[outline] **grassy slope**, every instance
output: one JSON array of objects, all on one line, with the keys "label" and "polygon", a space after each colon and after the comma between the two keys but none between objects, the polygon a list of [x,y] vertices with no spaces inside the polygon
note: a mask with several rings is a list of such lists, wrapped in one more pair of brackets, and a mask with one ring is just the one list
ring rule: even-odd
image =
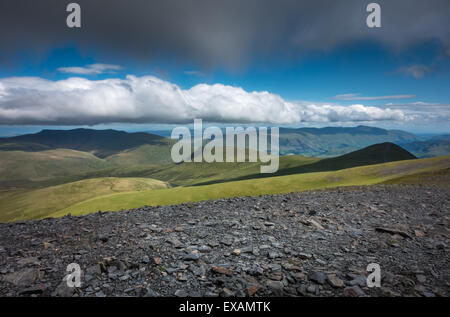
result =
[{"label": "grassy slope", "polygon": [[77,203],[97,196],[121,192],[133,192],[146,191],[156,189],[167,188],[166,183],[157,180],[144,178],[99,178],[97,179],[91,179],[30,191],[24,190],[0,192],[0,222],[28,219],[33,219],[45,217],[50,213],[67,207]]},{"label": "grassy slope", "polygon": [[[207,182],[215,182],[224,181],[259,173],[261,163],[194,163],[172,164],[154,164],[122,166],[118,166],[106,169],[84,173],[67,177],[57,178],[32,184],[27,184],[29,188],[52,186],[65,183],[86,179],[105,177],[145,177],[157,179],[168,182],[172,185],[176,186],[180,185],[184,186]],[[286,156],[280,158],[280,169],[290,168],[313,163],[320,159],[297,156]]]},{"label": "grassy slope", "polygon": [[101,210],[117,210],[135,208],[146,205],[165,205],[239,196],[255,196],[265,194],[287,193],[295,191],[309,190],[341,186],[366,185],[381,183],[404,176],[446,169],[450,168],[450,156],[419,160],[413,160],[387,163],[369,166],[365,166],[330,172],[322,172],[256,179],[192,187],[180,187],[149,192],[122,193],[97,197],[74,205],[52,214],[52,216],[62,216],[68,213],[77,214],[85,214]]},{"label": "grassy slope", "polygon": [[[237,178],[260,173],[260,166],[268,164],[259,162],[255,163],[191,163],[193,162],[176,165],[172,165],[158,170],[154,170],[149,173],[152,177],[170,182],[172,184],[185,186],[208,182],[222,182]],[[284,157],[280,157],[280,169],[285,169],[310,164],[318,161],[319,159],[299,156],[288,156]]]},{"label": "grassy slope", "polygon": [[[228,181],[234,181],[257,178],[276,176],[281,176],[304,173],[320,172],[340,170],[353,167],[371,165],[397,161],[415,159],[413,155],[400,147],[392,143],[381,143],[372,145],[363,149],[340,156],[332,158],[313,161],[306,164],[293,164],[289,166],[285,164],[280,164],[280,168],[277,173],[270,175],[261,174],[259,173],[242,175],[233,179],[228,179]],[[205,182],[204,183],[200,183],[197,185],[207,185],[214,182]]]},{"label": "grassy slope", "polygon": [[[170,154],[167,146],[157,145],[145,145],[110,156],[102,160],[88,153],[66,150],[59,150],[36,152],[4,152],[4,156],[0,157],[0,166],[5,165],[5,171],[0,178],[0,187],[39,188],[61,184],[89,178],[110,177],[147,177],[162,180],[176,186],[203,185],[220,182],[233,181],[253,178],[335,170],[363,165],[375,164],[393,160],[410,159],[411,155],[393,144],[385,143],[376,145],[343,156],[325,160],[314,158],[298,156],[288,156],[280,157],[279,171],[274,175],[260,174],[260,166],[268,163],[193,163],[171,164]],[[68,153],[72,155],[78,155],[77,160],[67,157]],[[395,154],[386,156],[386,147],[391,148],[387,152]],[[15,164],[8,166],[8,162]]]},{"label": "grassy slope", "polygon": [[171,155],[170,151],[170,147],[166,145],[156,145],[146,144],[133,149],[126,150],[116,154],[109,156],[105,158],[106,161],[116,165],[122,166],[139,165],[151,164],[172,163]]},{"label": "grassy slope", "polygon": [[96,157],[90,153],[67,149],[58,149],[36,152],[14,151],[0,151],[0,181],[26,180],[41,180],[56,177],[68,176],[83,172],[97,170],[107,168],[111,166],[111,164],[103,160]]},{"label": "grassy slope", "polygon": [[416,157],[407,151],[395,144],[387,142],[385,143],[375,144],[359,150],[340,156],[332,158],[324,159],[318,162],[292,170],[285,170],[289,174],[293,174],[294,171],[298,172],[310,172],[329,171],[360,166],[363,166],[390,162],[415,159]]},{"label": "grassy slope", "polygon": [[386,183],[391,184],[429,184],[448,187],[450,186],[450,168],[446,168],[448,169],[429,171],[395,178],[386,182]]}]

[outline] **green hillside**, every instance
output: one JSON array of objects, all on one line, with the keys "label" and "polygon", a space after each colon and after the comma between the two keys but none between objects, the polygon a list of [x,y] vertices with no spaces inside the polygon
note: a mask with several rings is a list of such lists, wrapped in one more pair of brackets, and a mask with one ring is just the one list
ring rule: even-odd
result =
[{"label": "green hillside", "polygon": [[287,174],[291,174],[294,172],[309,172],[328,171],[337,170],[354,167],[368,165],[405,160],[415,159],[416,157],[396,144],[385,142],[387,143],[375,144],[367,147],[338,157],[324,159],[315,163],[302,167],[296,170],[286,170]]},{"label": "green hillside", "polygon": [[90,153],[67,149],[58,149],[36,152],[12,151],[0,151],[0,182],[14,183],[14,181],[23,181],[27,180],[36,181],[43,180],[55,177],[60,177],[74,175],[79,173],[103,169],[107,168],[113,165],[99,158]]},{"label": "green hillside", "polygon": [[[63,177],[59,177],[33,182],[22,180],[15,186],[23,188],[35,188],[51,186],[87,179],[106,177],[145,177],[158,179],[169,183],[173,186],[190,185],[207,182],[220,182],[249,176],[260,172],[260,167],[261,163],[251,163],[247,162],[241,163],[192,163],[172,164],[154,164],[113,166],[108,168],[91,171]],[[280,158],[280,167],[281,169],[310,164],[320,159],[297,156],[286,156]]]},{"label": "green hillside", "polygon": [[[9,160],[17,164],[8,168],[8,173],[3,174],[3,188],[7,185],[19,187],[34,188],[51,186],[84,179],[107,177],[145,177],[157,179],[167,182],[174,186],[198,185],[255,178],[279,176],[302,173],[337,170],[352,167],[381,163],[388,161],[405,160],[415,157],[395,144],[385,143],[376,145],[335,158],[323,159],[291,155],[280,157],[278,173],[268,175],[260,173],[261,162],[225,163],[196,163],[192,162],[177,164],[167,162],[169,153],[167,148],[156,145],[145,145],[131,150],[127,150],[101,160],[91,154],[79,152],[82,157],[86,157],[96,163],[88,164],[80,158],[75,165],[70,161],[59,160],[56,163],[43,154],[50,153],[78,153],[71,150],[65,150],[34,152],[6,152],[6,157],[0,157],[0,164],[4,165],[5,161],[10,156],[19,155],[18,160]],[[36,165],[39,169],[41,178],[36,177],[34,168]],[[155,161],[161,164],[147,164]],[[35,158],[42,157],[41,161]]]},{"label": "green hillside", "polygon": [[[153,168],[145,172],[143,175],[149,176],[166,181],[173,185],[180,186],[194,185],[194,184],[210,182],[212,183],[229,181],[238,178],[248,177],[250,175],[263,175],[268,176],[268,174],[260,174],[260,166],[268,164],[259,162],[252,163],[248,162],[238,163],[237,162],[231,163],[208,163],[202,162],[198,163],[190,162],[179,164]],[[279,168],[284,169],[310,164],[319,160],[315,158],[296,156],[280,157]]]},{"label": "green hillside", "polygon": [[256,196],[266,194],[274,194],[334,187],[341,186],[368,185],[382,183],[405,176],[410,176],[415,174],[448,169],[450,165],[450,156],[437,158],[393,162],[369,166],[365,166],[331,172],[322,172],[275,177],[247,180],[200,186],[188,187],[180,187],[149,192],[139,192],[108,195],[91,199],[66,208],[52,214],[52,216],[62,216],[68,213],[77,214],[85,214],[98,211],[129,209],[144,206],[165,205],[199,201],[203,200],[244,196]]},{"label": "green hillside", "polygon": [[147,191],[155,189],[167,188],[167,184],[157,180],[145,178],[97,178],[70,183],[29,191],[23,190],[3,192],[0,191],[0,222],[28,219],[33,219],[45,217],[51,212],[62,209],[79,202],[95,197],[108,194],[122,192],[132,192]]},{"label": "green hillside", "polygon": [[450,168],[445,169],[428,171],[410,175],[403,176],[389,180],[385,183],[392,184],[429,184],[448,187],[450,186]]},{"label": "green hillside", "polygon": [[115,165],[124,166],[131,166],[140,165],[172,163],[171,154],[171,145],[175,142],[171,140],[167,140],[167,144],[156,144],[154,145],[150,144],[142,145],[136,148],[126,150],[112,155],[105,158],[106,161],[111,163]]},{"label": "green hillside", "polygon": [[369,165],[382,163],[393,161],[414,159],[415,157],[395,144],[389,143],[384,143],[371,146],[339,157],[327,159],[322,159],[292,155],[284,156],[280,157],[279,166],[279,172],[272,174],[261,174],[260,171],[261,162],[251,163],[247,162],[243,163],[196,163],[192,162],[179,164],[128,166],[108,170],[89,173],[93,177],[111,176],[120,177],[149,177],[159,179],[170,183],[175,186],[202,185],[237,180],[271,177],[294,174],[336,170],[365,165]]},{"label": "green hillside", "polygon": [[[363,149],[340,156],[326,159],[318,159],[308,164],[299,164],[291,166],[280,164],[280,168],[278,172],[271,175],[266,175],[258,173],[243,175],[232,180],[240,180],[256,178],[280,176],[295,174],[339,170],[353,167],[369,165],[405,160],[415,159],[415,156],[398,146],[392,143],[382,143],[378,144],[372,145]],[[211,182],[204,182],[203,184],[213,183]]]}]

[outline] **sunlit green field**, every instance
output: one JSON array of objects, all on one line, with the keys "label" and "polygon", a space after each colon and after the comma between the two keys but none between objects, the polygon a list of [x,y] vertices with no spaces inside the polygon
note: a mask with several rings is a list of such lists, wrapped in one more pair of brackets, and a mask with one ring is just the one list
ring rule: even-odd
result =
[{"label": "sunlit green field", "polygon": [[4,222],[18,220],[42,218],[57,210],[63,209],[79,202],[95,197],[112,193],[148,191],[158,189],[167,188],[167,184],[161,181],[147,178],[98,178],[79,181],[71,183],[34,190],[0,191],[0,222]]},{"label": "sunlit green field", "polygon": [[353,168],[331,172],[323,172],[292,175],[230,182],[201,186],[181,187],[142,192],[130,192],[106,195],[87,200],[48,214],[53,217],[62,216],[68,213],[75,215],[85,214],[100,211],[117,210],[141,207],[145,205],[149,206],[174,204],[199,201],[211,199],[284,193],[344,186],[373,185],[393,181],[402,177],[411,177],[415,174],[444,170],[450,168],[450,156],[436,158],[395,162]]}]

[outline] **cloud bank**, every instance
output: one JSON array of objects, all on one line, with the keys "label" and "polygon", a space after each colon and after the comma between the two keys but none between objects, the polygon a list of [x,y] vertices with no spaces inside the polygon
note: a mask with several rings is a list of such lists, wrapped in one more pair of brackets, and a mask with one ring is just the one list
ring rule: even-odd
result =
[{"label": "cloud bank", "polygon": [[122,69],[122,67],[118,65],[104,64],[90,64],[92,65],[87,65],[83,67],[61,67],[57,69],[59,72],[71,74],[86,75],[97,75],[107,73],[114,73]]},{"label": "cloud bank", "polygon": [[290,56],[297,57],[301,54],[332,49],[337,46],[359,41],[374,41],[396,51],[433,41],[440,43],[444,56],[450,56],[450,2],[446,0],[377,0],[382,9],[382,28],[374,30],[366,27],[366,6],[371,1],[351,0],[276,0],[199,0],[191,1],[169,0],[95,0],[77,0],[82,10],[82,27],[76,30],[67,28],[65,24],[67,1],[53,0],[11,0],[0,2],[0,44],[3,54],[14,56],[18,50],[41,54],[49,48],[66,44],[69,40],[84,50],[99,49],[105,54],[97,59],[103,59],[113,53],[147,62],[154,57],[166,57],[168,52],[173,57],[199,64],[237,68],[244,66],[254,59],[277,57],[283,60]]},{"label": "cloud bank", "polygon": [[174,84],[153,76],[138,77],[129,75],[124,79],[115,78],[96,80],[74,77],[63,80],[53,81],[37,77],[14,77],[0,79],[0,125],[25,124],[62,125],[91,125],[105,123],[188,123],[197,117],[209,122],[249,123],[295,124],[303,122],[359,122],[392,120],[397,121],[410,120],[403,110],[360,105],[343,106],[339,105],[319,105],[285,100],[278,95],[263,91],[248,92],[241,88],[219,84],[210,85],[200,84],[185,90]]},{"label": "cloud bank", "polygon": [[342,94],[334,97],[335,99],[340,100],[350,101],[357,100],[380,100],[401,99],[408,99],[416,97],[416,95],[410,95],[412,94],[406,95],[396,95],[378,96],[374,96],[370,97],[360,96],[360,94]]}]

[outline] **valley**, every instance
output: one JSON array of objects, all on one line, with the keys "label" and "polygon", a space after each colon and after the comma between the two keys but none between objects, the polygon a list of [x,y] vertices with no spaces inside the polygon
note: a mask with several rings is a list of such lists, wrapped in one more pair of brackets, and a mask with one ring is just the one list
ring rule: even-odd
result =
[{"label": "valley", "polygon": [[[78,129],[66,131],[45,130],[36,134],[0,139],[0,222],[6,222],[63,216],[67,214],[78,215],[107,210],[117,210],[160,205],[168,205],[214,199],[284,193],[348,186],[368,185],[386,183],[420,183],[420,177],[426,175],[427,183],[447,186],[449,181],[450,155],[424,159],[418,159],[402,147],[390,142],[381,142],[344,154],[326,158],[291,154],[280,157],[278,171],[273,174],[260,174],[260,162],[227,163],[185,162],[176,165],[171,161],[170,150],[175,141],[164,137],[145,133],[129,133],[111,130],[97,130]],[[398,131],[394,132],[360,126],[356,128],[339,128],[284,130],[280,139],[286,134],[307,133],[331,142],[331,134],[335,132],[335,142],[341,142],[345,138],[356,145],[370,133],[381,140],[388,135],[388,139],[394,136],[404,141],[413,139],[411,135]]]}]

